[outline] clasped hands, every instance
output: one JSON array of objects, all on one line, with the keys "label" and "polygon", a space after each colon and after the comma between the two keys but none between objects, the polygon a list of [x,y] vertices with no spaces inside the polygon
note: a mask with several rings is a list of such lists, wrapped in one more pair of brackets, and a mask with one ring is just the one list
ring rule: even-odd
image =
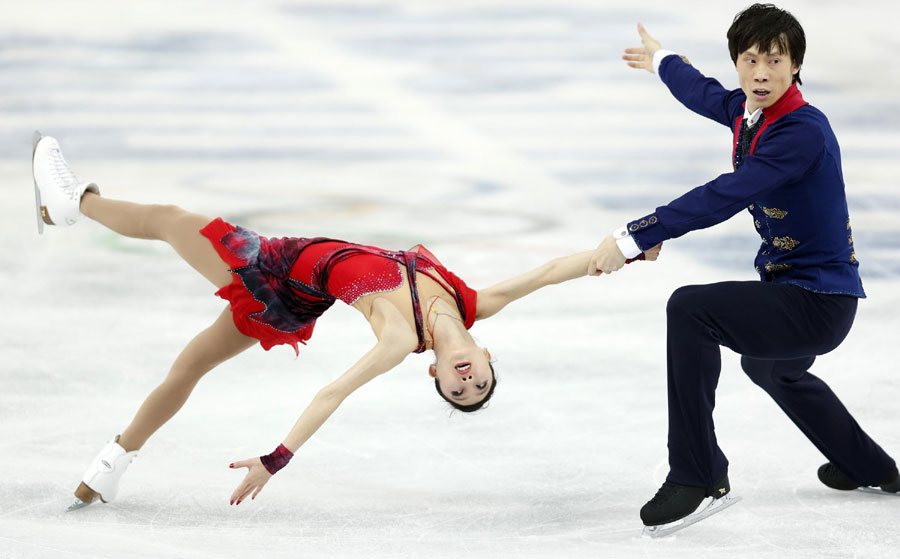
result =
[{"label": "clasped hands", "polygon": [[[592,256],[589,263],[587,273],[592,276],[603,274],[609,274],[622,268],[626,264],[626,259],[613,236],[609,234],[600,244]],[[651,261],[657,260],[663,243],[661,243],[644,252],[645,259]]]}]

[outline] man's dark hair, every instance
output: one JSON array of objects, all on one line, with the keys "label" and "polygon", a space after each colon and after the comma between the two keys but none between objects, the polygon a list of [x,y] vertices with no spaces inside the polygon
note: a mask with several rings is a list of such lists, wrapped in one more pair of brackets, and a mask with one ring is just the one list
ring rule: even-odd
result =
[{"label": "man's dark hair", "polygon": [[493,366],[489,361],[489,365],[492,375],[492,385],[482,400],[474,404],[468,405],[462,405],[450,399],[441,391],[438,379],[435,377],[434,381],[437,392],[442,398],[457,410],[464,412],[473,412],[480,409],[489,401],[493,394],[498,382],[494,370]]},{"label": "man's dark hair", "polygon": [[[732,60],[736,65],[739,54],[755,46],[762,53],[769,52],[776,46],[781,53],[789,52],[792,62],[800,67],[803,61],[806,44],[804,32],[800,24],[792,14],[773,5],[756,3],[736,15],[732,24],[727,33],[728,43]],[[799,70],[793,77],[793,82],[802,85]]]}]

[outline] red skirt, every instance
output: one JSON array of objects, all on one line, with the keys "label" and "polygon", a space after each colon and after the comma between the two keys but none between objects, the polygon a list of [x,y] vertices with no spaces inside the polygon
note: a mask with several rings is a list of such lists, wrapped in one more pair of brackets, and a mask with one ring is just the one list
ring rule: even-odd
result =
[{"label": "red skirt", "polygon": [[254,314],[258,315],[266,310],[266,305],[254,298],[253,294],[246,288],[241,276],[233,270],[250,264],[240,258],[221,242],[224,237],[238,228],[217,217],[199,232],[209,239],[213,247],[232,272],[232,282],[218,290],[215,294],[230,303],[234,324],[242,334],[259,340],[261,346],[268,351],[272,346],[284,344],[290,345],[299,356],[298,342],[304,344],[312,335],[315,322],[293,332],[282,331],[252,318]]}]

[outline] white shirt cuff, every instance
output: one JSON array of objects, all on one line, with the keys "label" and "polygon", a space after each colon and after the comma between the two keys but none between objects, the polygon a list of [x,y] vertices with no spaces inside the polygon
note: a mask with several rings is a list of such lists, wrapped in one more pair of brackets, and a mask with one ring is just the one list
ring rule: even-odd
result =
[{"label": "white shirt cuff", "polygon": [[662,49],[659,49],[654,53],[652,61],[652,65],[657,74],[659,73],[659,67],[666,56],[678,54],[676,52]]},{"label": "white shirt cuff", "polygon": [[633,259],[642,253],[635,241],[629,234],[626,227],[624,226],[613,232],[613,236],[616,241],[618,247],[626,259]]}]

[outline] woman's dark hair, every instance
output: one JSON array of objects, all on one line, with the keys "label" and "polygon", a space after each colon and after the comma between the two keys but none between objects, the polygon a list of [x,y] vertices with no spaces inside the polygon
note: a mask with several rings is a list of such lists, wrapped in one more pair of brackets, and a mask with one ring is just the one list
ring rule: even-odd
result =
[{"label": "woman's dark hair", "polygon": [[[776,45],[781,53],[789,52],[792,61],[798,68],[802,65],[806,46],[805,35],[801,25],[792,14],[773,5],[756,3],[736,15],[732,24],[727,33],[729,50],[732,60],[736,65],[739,54],[755,46],[763,53],[771,51]],[[802,86],[799,70],[793,77],[793,81]]]},{"label": "woman's dark hair", "polygon": [[441,391],[438,379],[435,377],[434,381],[437,392],[442,398],[457,410],[468,413],[476,411],[482,408],[491,398],[497,385],[498,380],[494,371],[493,365],[489,362],[489,366],[492,374],[492,385],[482,400],[474,404],[466,405],[462,405],[450,399]]}]

